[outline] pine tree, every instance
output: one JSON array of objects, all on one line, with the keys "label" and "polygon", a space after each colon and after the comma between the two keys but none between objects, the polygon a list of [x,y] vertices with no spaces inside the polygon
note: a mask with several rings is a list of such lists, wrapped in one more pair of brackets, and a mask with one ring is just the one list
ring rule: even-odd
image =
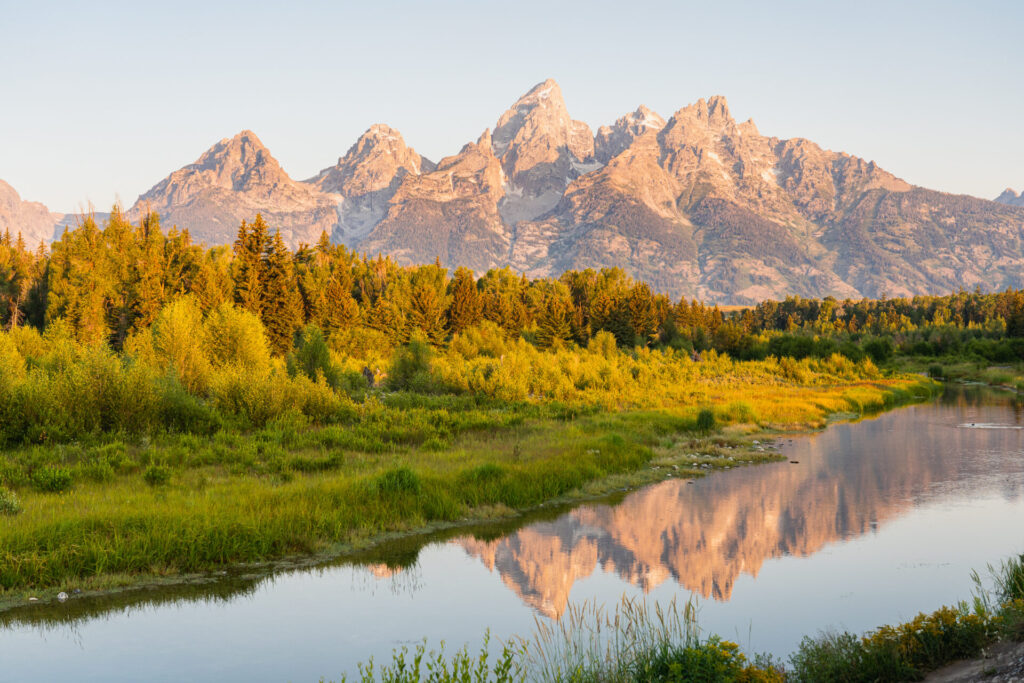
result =
[{"label": "pine tree", "polygon": [[572,307],[569,298],[553,295],[546,299],[538,314],[537,321],[536,343],[539,348],[561,348],[567,344],[571,337],[571,325]]},{"label": "pine tree", "polygon": [[420,282],[413,288],[408,316],[409,324],[423,332],[429,342],[436,345],[443,343],[447,335],[445,309],[436,289],[426,282]]},{"label": "pine tree", "polygon": [[133,306],[134,328],[148,327],[155,319],[159,311],[167,300],[165,289],[165,260],[164,237],[160,229],[159,215],[152,211],[142,219],[135,231],[136,253],[133,282],[134,287]]},{"label": "pine tree", "polygon": [[[259,308],[271,347],[277,354],[284,354],[292,349],[295,332],[301,327],[303,320],[301,298],[299,294],[292,256],[285,245],[279,231],[275,231],[274,235],[268,242],[265,254],[265,263],[262,269],[265,274],[265,279],[260,286],[263,296]],[[262,222],[258,216],[257,221]]]},{"label": "pine tree", "polygon": [[654,298],[649,286],[645,283],[638,283],[631,289],[627,304],[629,320],[634,336],[646,344],[658,327],[658,319],[656,305]]},{"label": "pine tree", "polygon": [[234,300],[239,306],[260,316],[262,303],[264,299],[264,284],[267,280],[265,255],[270,247],[268,229],[261,215],[258,213],[252,224],[242,221],[234,247],[235,260],[233,264]]},{"label": "pine tree", "polygon": [[482,301],[472,271],[465,267],[461,267],[456,270],[454,278],[449,285],[449,295],[452,300],[447,312],[448,327],[453,334],[458,333],[469,327],[479,323],[482,318]]},{"label": "pine tree", "polygon": [[323,308],[320,318],[320,323],[328,334],[349,329],[355,324],[359,317],[359,307],[351,293],[351,275],[345,270],[339,269],[330,275],[324,293],[324,301]]}]

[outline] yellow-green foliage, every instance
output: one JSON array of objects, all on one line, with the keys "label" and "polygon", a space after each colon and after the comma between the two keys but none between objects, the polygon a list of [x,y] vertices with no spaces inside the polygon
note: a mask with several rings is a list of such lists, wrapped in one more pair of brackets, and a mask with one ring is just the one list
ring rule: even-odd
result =
[{"label": "yellow-green foliage", "polygon": [[797,681],[841,680],[845,681],[920,680],[925,673],[952,661],[977,656],[983,648],[998,638],[1010,606],[1005,606],[1001,612],[973,611],[962,603],[955,607],[943,607],[930,614],[921,613],[909,622],[893,626],[882,626],[859,638],[849,633],[823,635],[816,638],[805,637],[798,650],[791,658],[790,679]]},{"label": "yellow-green foliage", "polygon": [[[0,587],[48,586],[112,572],[189,571],[322,549],[382,533],[534,506],[562,496],[577,495],[611,477],[634,476],[655,458],[671,457],[676,439],[696,437],[698,411],[711,410],[705,429],[736,423],[820,425],[832,412],[880,408],[927,388],[919,379],[883,379],[870,361],[856,363],[837,355],[822,359],[738,362],[709,350],[698,363],[672,349],[619,351],[610,332],[597,332],[587,346],[543,351],[489,321],[464,329],[448,347],[402,346],[394,353],[367,327],[333,334],[331,361],[356,378],[331,385],[322,373],[288,373],[285,360],[273,356],[257,316],[223,303],[205,312],[193,297],[183,297],[155,312],[153,324],[129,336],[120,354],[101,344],[84,344],[58,319],[41,335],[28,331],[0,332],[0,446],[0,485],[17,493],[24,511],[0,527]],[[370,391],[363,382],[363,368],[394,375]],[[144,472],[161,473],[159,488],[146,484]]]},{"label": "yellow-green foliage", "polygon": [[206,351],[212,364],[216,367],[237,366],[252,372],[263,372],[271,366],[271,353],[261,321],[252,313],[225,303],[211,312],[204,324],[204,333],[206,341]]},{"label": "yellow-green foliage", "polygon": [[878,370],[868,358],[856,363],[838,354],[825,359],[736,361],[712,351],[704,353],[702,361],[692,361],[687,353],[665,350],[638,349],[631,353],[619,352],[610,333],[597,333],[585,350],[577,348],[542,351],[521,339],[506,344],[493,326],[472,328],[456,337],[447,351],[434,357],[432,369],[437,380],[451,390],[484,395],[507,401],[557,401],[573,405],[598,405],[607,409],[645,409],[688,410],[707,405],[718,406],[719,417],[728,422],[799,423],[818,421],[830,412],[871,410],[885,407],[887,391],[903,381],[880,379]]}]

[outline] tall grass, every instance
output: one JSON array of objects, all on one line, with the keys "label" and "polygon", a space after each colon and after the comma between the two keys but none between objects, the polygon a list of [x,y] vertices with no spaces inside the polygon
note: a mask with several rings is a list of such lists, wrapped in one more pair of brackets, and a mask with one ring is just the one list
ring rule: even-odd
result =
[{"label": "tall grass", "polygon": [[674,599],[665,607],[655,602],[653,607],[644,599],[624,598],[609,611],[595,601],[569,606],[563,617],[554,623],[535,619],[535,633],[529,638],[520,640],[519,644],[524,656],[524,668],[530,680],[550,682],[573,681],[619,681],[634,680],[634,673],[650,672],[664,652],[676,646],[694,646],[700,642],[695,603],[691,599],[679,609]]},{"label": "tall grass", "polygon": [[[429,678],[419,676],[426,646],[420,646],[410,661],[407,648],[395,652],[391,665],[379,669],[381,681],[536,681],[546,683],[638,683],[678,681],[717,683],[845,682],[920,681],[926,673],[954,660],[978,656],[985,647],[1002,638],[1024,636],[1019,626],[1024,622],[1024,554],[991,569],[992,589],[984,588],[975,574],[979,594],[973,610],[967,603],[941,609],[895,626],[882,626],[860,637],[850,633],[827,633],[805,638],[790,659],[788,670],[770,657],[758,655],[751,662],[735,643],[701,634],[694,602],[650,605],[645,599],[622,598],[610,611],[592,601],[570,607],[558,622],[537,621],[533,635],[505,643],[498,665],[492,671],[487,662],[487,640],[472,677],[454,675],[441,656],[432,651]],[[359,666],[362,683],[378,680],[371,660],[369,667]],[[464,647],[452,661],[470,663]]]},{"label": "tall grass", "polygon": [[361,362],[336,351],[313,329],[306,330],[290,362],[271,357],[259,319],[225,304],[204,317],[195,302],[185,297],[162,310],[153,325],[127,340],[124,353],[79,343],[54,324],[44,337],[31,330],[0,332],[0,468],[0,486],[19,499],[20,514],[6,515],[0,529],[0,591],[59,586],[102,575],[195,572],[237,562],[259,562],[289,554],[334,552],[380,535],[511,513],[565,497],[585,495],[596,483],[638,472],[681,439],[695,440],[729,426],[823,425],[829,413],[879,409],[930,391],[924,379],[883,378],[869,360],[855,363],[842,356],[739,362],[708,352],[701,363],[673,350],[623,352],[610,345],[541,351],[525,341],[499,339],[485,329],[467,331],[445,349],[432,349],[417,339],[372,373],[389,374],[387,391],[346,379]]},{"label": "tall grass", "polygon": [[800,682],[835,681],[863,682],[920,680],[927,673],[955,660],[976,657],[991,643],[1006,637],[1020,639],[1024,634],[1024,555],[1004,561],[999,567],[989,567],[992,588],[987,588],[977,573],[973,575],[977,590],[973,606],[965,602],[941,608],[930,614],[920,614],[908,622],[894,626],[881,626],[860,637],[850,633],[822,633],[815,637],[805,637],[791,659],[787,679]]}]

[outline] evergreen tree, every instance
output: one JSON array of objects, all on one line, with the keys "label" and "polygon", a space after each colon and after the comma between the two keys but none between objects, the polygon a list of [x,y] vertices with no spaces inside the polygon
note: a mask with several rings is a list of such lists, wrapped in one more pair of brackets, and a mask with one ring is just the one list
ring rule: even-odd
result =
[{"label": "evergreen tree", "polygon": [[264,285],[267,280],[266,267],[266,254],[271,245],[266,225],[261,214],[258,214],[251,225],[242,220],[234,246],[233,280],[234,284],[234,300],[237,305],[256,314],[261,316],[264,297]]},{"label": "evergreen tree", "polygon": [[638,283],[631,289],[627,303],[629,322],[634,335],[641,343],[646,344],[657,329],[659,321],[655,299],[647,283]]},{"label": "evergreen tree", "polygon": [[447,312],[448,327],[453,334],[458,333],[469,327],[479,323],[483,315],[483,304],[472,271],[465,267],[461,267],[456,270],[454,278],[449,285],[449,294],[451,302]]},{"label": "evergreen tree", "polygon": [[426,282],[421,282],[416,284],[412,292],[408,317],[411,327],[421,330],[429,342],[436,345],[443,343],[447,335],[445,309],[436,289]]},{"label": "evergreen tree", "polygon": [[[271,347],[278,354],[285,354],[292,348],[294,335],[302,324],[302,303],[299,293],[291,254],[283,242],[279,231],[275,231],[274,236],[268,241],[265,256],[265,264],[262,269],[265,275],[265,279],[260,288],[263,293],[259,308]],[[257,221],[262,222],[258,215]]]},{"label": "evergreen tree", "polygon": [[571,327],[572,305],[567,297],[551,294],[545,301],[538,314],[537,321],[536,343],[539,348],[562,348],[571,340]]}]

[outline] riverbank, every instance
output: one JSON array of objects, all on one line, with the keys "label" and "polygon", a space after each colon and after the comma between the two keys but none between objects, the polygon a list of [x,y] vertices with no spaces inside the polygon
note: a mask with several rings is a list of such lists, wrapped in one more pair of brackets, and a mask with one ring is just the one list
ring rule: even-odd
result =
[{"label": "riverbank", "polygon": [[[21,605],[32,596],[47,601],[62,591],[76,597],[153,584],[199,581],[230,566],[270,570],[274,561],[305,566],[371,546],[385,539],[488,520],[508,519],[540,506],[595,497],[670,477],[687,477],[777,458],[755,438],[778,429],[821,428],[830,414],[876,410],[929,395],[934,386],[918,378],[877,379],[827,383],[818,375],[803,383],[760,382],[740,372],[717,377],[702,390],[716,392],[718,399],[702,408],[610,411],[556,405],[483,402],[465,397],[391,395],[345,426],[314,427],[295,416],[250,433],[220,433],[207,440],[184,434],[149,440],[112,440],[58,447],[22,449],[4,454],[8,474],[22,466],[27,484],[17,490],[21,512],[5,518],[0,534],[0,609]],[[71,487],[62,491],[40,490],[34,472],[70,472]]]},{"label": "riverbank", "polygon": [[860,683],[925,680],[934,683],[954,683],[983,680],[1019,682],[1024,667],[1024,554],[1009,559],[992,572],[993,589],[985,590],[980,579],[974,602],[944,607],[901,624],[880,626],[860,636],[846,632],[827,632],[805,637],[786,662],[764,655],[747,656],[737,644],[716,635],[703,635],[694,603],[650,606],[646,601],[625,598],[607,613],[591,603],[571,611],[555,624],[539,624],[531,637],[513,638],[492,665],[487,660],[486,638],[479,660],[471,659],[466,648],[451,654],[419,645],[412,657],[406,647],[394,652],[391,661],[359,666],[360,682],[420,680],[422,661],[434,672],[442,672],[430,680],[447,681],[463,680],[456,674],[462,665],[479,662],[480,680],[514,681],[647,683],[692,680],[720,683],[817,683],[825,681]]}]

